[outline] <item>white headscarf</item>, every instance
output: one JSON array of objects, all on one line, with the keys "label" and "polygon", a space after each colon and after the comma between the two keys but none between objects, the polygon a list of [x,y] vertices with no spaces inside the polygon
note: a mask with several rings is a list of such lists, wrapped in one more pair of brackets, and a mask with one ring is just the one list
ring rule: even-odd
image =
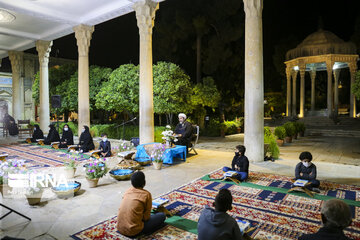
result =
[{"label": "white headscarf", "polygon": [[186,117],[187,118],[185,114],[183,113],[179,113],[178,118],[183,117],[185,121]]}]

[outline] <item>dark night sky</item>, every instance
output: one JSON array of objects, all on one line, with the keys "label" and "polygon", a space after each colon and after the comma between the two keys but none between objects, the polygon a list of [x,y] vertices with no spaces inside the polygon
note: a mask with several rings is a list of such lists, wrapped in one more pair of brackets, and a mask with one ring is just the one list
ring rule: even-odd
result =
[{"label": "dark night sky", "polygon": [[[321,15],[323,21],[324,29],[331,31],[344,40],[348,42],[354,30],[355,19],[360,13],[360,0],[345,0],[341,1],[315,0],[264,0],[263,19],[264,61],[264,69],[266,69],[266,65],[271,64],[274,46],[289,35],[294,35],[300,42],[307,36],[318,29],[318,20]],[[93,64],[115,68],[122,64],[131,63],[138,64],[139,52],[139,40],[138,31],[134,12],[95,26],[95,30],[91,41],[90,54],[90,64]],[[55,40],[52,48],[51,55],[66,58],[77,59],[77,48],[74,33],[65,37]],[[182,0],[167,0],[164,2],[160,3],[160,8],[157,12],[157,17],[163,11],[171,11],[175,13],[174,2]],[[31,49],[26,52],[36,53],[36,49]],[[2,64],[7,64],[5,59]],[[194,64],[197,62],[193,58]],[[162,59],[153,59],[156,61]]]}]

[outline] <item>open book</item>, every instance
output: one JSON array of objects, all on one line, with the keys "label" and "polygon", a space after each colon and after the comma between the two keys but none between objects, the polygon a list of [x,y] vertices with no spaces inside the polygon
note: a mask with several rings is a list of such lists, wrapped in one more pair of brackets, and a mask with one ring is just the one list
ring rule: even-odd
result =
[{"label": "open book", "polygon": [[157,208],[161,206],[162,206],[168,202],[170,201],[167,199],[161,198],[157,198],[153,200],[152,203],[152,208]]},{"label": "open book", "polygon": [[308,180],[301,179],[297,179],[293,184],[294,186],[303,187],[308,183]]},{"label": "open book", "polygon": [[250,222],[244,220],[236,219],[237,222],[239,227],[242,234],[246,233],[248,229],[249,229],[251,224],[250,223]]},{"label": "open book", "polygon": [[235,171],[228,171],[226,172],[225,172],[223,176],[224,178],[233,177],[239,174]]}]

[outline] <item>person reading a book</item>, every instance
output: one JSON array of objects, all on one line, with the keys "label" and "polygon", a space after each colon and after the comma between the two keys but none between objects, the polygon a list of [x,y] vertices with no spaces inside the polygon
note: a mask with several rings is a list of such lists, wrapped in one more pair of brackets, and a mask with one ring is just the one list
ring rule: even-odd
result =
[{"label": "person reading a book", "polygon": [[232,209],[232,201],[233,199],[231,193],[228,189],[221,189],[217,195],[215,201],[213,205],[216,208],[214,209],[206,205],[200,216],[198,224],[198,240],[206,240],[229,239],[237,240],[239,239],[243,239],[240,229],[235,219],[225,212]]},{"label": "person reading a book", "polygon": [[53,142],[59,142],[60,140],[60,136],[57,130],[56,129],[54,124],[50,124],[49,127],[49,132],[47,136],[44,141],[45,146],[46,145],[50,145]]},{"label": "person reading a book", "polygon": [[248,158],[244,155],[246,150],[245,146],[241,145],[237,145],[235,151],[235,155],[232,161],[232,166],[231,168],[227,167],[223,167],[223,171],[226,172],[231,171],[235,171],[238,173],[235,176],[238,180],[243,181],[247,179],[248,178],[249,164]]},{"label": "person reading a book", "polygon": [[330,199],[332,200],[325,201],[321,209],[321,214],[322,226],[317,233],[311,234],[307,234],[303,235],[298,238],[300,240],[350,240],[350,238],[346,237],[343,230],[351,224],[352,220],[352,216],[350,208],[346,203],[338,199]]},{"label": "person reading a book", "polygon": [[66,148],[70,145],[74,145],[73,137],[73,133],[68,124],[65,124],[63,127],[62,138],[61,136],[59,148]]},{"label": "person reading a book", "polygon": [[111,155],[111,144],[109,140],[108,142],[107,135],[106,133],[102,133],[101,136],[102,140],[99,145],[99,150],[101,151],[100,153],[101,157],[110,157]]},{"label": "person reading a book", "polygon": [[35,124],[33,130],[34,130],[33,133],[32,138],[29,140],[34,143],[37,142],[37,139],[44,139],[43,131],[40,128],[38,124]]},{"label": "person reading a book", "polygon": [[117,219],[117,230],[122,234],[129,237],[134,237],[140,234],[148,234],[153,232],[164,226],[164,222],[166,218],[165,214],[161,212],[152,215],[150,214],[152,207],[152,197],[151,193],[144,189],[145,183],[145,174],[141,171],[136,171],[131,177],[131,181],[132,187],[127,190],[124,194],[119,209]]},{"label": "person reading a book", "polygon": [[320,181],[316,180],[317,174],[316,165],[311,162],[312,160],[312,155],[311,153],[306,151],[307,152],[302,152],[299,157],[299,158],[301,162],[296,165],[295,172],[295,178],[296,180],[300,179],[304,180],[308,180],[309,182],[305,187],[311,191],[317,192],[319,193],[320,191],[318,187],[320,186]]}]

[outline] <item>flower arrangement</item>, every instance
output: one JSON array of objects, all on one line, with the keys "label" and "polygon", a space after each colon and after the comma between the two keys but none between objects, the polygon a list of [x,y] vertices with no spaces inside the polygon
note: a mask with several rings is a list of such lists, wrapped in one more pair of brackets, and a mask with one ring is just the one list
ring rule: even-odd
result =
[{"label": "flower arrangement", "polygon": [[99,159],[92,158],[92,162],[89,163],[85,165],[85,167],[86,177],[89,179],[98,179],[104,176],[108,171],[108,169],[105,162],[106,160],[103,161]]},{"label": "flower arrangement", "polygon": [[171,130],[171,126],[169,125],[167,125],[165,129],[166,130],[161,133],[163,135],[162,139],[163,139],[167,142],[171,142],[173,140],[175,142],[179,140],[173,136],[174,132]]},{"label": "flower arrangement", "polygon": [[78,158],[74,157],[70,154],[69,155],[68,153],[67,158],[68,159],[64,160],[64,165],[67,169],[68,168],[72,169],[77,167],[77,162]]},{"label": "flower arrangement", "polygon": [[112,147],[112,150],[116,152],[120,152],[129,151],[133,149],[134,148],[134,144],[132,142],[126,141],[122,141],[119,146],[116,146]]},{"label": "flower arrangement", "polygon": [[151,150],[150,158],[151,158],[153,162],[155,162],[159,163],[163,161],[162,158],[164,153],[166,149],[165,145],[163,144],[154,144],[154,145]]},{"label": "flower arrangement", "polygon": [[6,161],[0,163],[0,184],[4,184],[7,183],[8,176],[9,172],[11,174],[21,174],[26,173],[26,171],[25,160],[10,159]]}]

